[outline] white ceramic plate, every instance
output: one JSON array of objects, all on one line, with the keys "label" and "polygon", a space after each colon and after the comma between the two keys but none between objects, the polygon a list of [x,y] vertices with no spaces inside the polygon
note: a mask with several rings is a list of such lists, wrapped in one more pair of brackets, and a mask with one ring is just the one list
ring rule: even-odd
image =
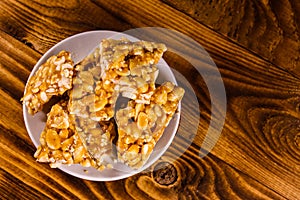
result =
[{"label": "white ceramic plate", "polygon": [[[101,172],[91,167],[87,168],[80,165],[62,166],[59,169],[69,174],[83,179],[97,181],[110,181],[125,178],[140,172],[152,165],[167,149],[170,145],[176,133],[179,123],[180,113],[179,111],[171,121],[169,125],[166,129],[163,135],[156,145],[147,163],[139,170],[132,170],[128,167],[120,163],[114,164],[113,169],[106,169]],[[100,42],[103,38],[113,38],[117,39],[122,37],[126,37],[134,42],[138,39],[121,33],[110,31],[91,31],[78,34],[65,39],[54,46],[43,55],[34,67],[29,77],[29,78],[36,72],[40,65],[46,61],[49,57],[58,53],[62,50],[66,50],[70,52],[75,63],[77,63],[90,53]],[[23,105],[23,114],[26,127],[32,141],[36,147],[39,145],[39,138],[40,134],[44,128],[46,119],[46,115],[43,111],[39,112],[32,116],[27,112],[27,108]],[[165,61],[162,58],[157,65],[160,71],[157,83],[161,83],[165,81],[170,81],[177,84],[175,77],[171,70]],[[178,110],[180,111],[180,104]]]}]

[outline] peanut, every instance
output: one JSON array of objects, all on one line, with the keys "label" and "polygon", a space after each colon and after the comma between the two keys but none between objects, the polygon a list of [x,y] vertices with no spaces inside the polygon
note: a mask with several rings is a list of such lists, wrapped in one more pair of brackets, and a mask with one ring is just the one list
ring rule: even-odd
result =
[{"label": "peanut", "polygon": [[[21,99],[26,106],[29,113],[33,115],[39,111],[43,109],[44,104],[48,102],[52,96],[60,95],[72,87],[72,78],[74,66],[73,67],[73,62],[71,59],[70,53],[65,51],[61,51],[56,55],[49,57],[46,62],[42,64],[36,72],[30,79],[27,84],[25,89],[25,93],[22,99]],[[62,65],[66,65],[66,64],[70,67],[62,69]]]}]

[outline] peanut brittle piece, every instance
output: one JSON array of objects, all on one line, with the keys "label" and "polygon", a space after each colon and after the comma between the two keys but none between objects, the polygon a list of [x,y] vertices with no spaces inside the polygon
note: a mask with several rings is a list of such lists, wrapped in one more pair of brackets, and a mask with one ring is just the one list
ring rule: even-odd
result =
[{"label": "peanut brittle piece", "polygon": [[68,109],[71,113],[77,117],[88,118],[90,117],[90,110],[97,109],[94,107],[98,106],[95,103],[96,99],[95,94],[95,89],[96,83],[100,78],[101,75],[100,60],[99,48],[96,48],[93,52],[83,59],[80,63],[75,66],[75,73],[73,77],[73,87],[69,95],[69,102]]},{"label": "peanut brittle piece", "polygon": [[115,40],[111,39],[104,39],[100,45],[100,51],[101,59],[100,64],[102,72],[101,80],[97,82],[97,85],[95,89],[96,101],[100,105],[93,113],[93,119],[101,121],[109,120],[114,114],[114,109],[117,98],[119,94],[129,98],[134,99],[138,102],[149,103],[151,95],[153,94],[155,87],[155,81],[158,75],[158,70],[155,65],[166,50],[166,46],[163,44],[144,41],[132,42],[126,39]]},{"label": "peanut brittle piece", "polygon": [[74,124],[74,120],[73,116],[68,114],[67,107],[67,100],[63,100],[53,106],[47,116],[46,126],[40,136],[40,145],[34,155],[38,162],[44,162],[49,163],[52,168],[58,167],[62,164],[80,164],[86,167],[92,166],[98,168],[95,162],[90,156],[75,129]]},{"label": "peanut brittle piece", "polygon": [[116,122],[118,126],[118,134],[117,148],[118,160],[135,169],[142,167],[148,159],[154,147],[172,118],[177,109],[178,105],[184,94],[183,88],[176,86],[170,82],[166,82],[157,88],[151,98],[150,104],[140,104],[132,100],[128,102],[128,107],[118,110],[116,114]]},{"label": "peanut brittle piece", "polygon": [[[92,114],[96,111],[100,109],[103,104],[105,104],[108,98],[107,96],[110,91],[107,87],[100,96],[99,92],[95,94],[96,81],[100,79],[101,73],[101,69],[99,65],[100,56],[99,55],[99,50],[98,48],[76,65],[75,70],[75,75],[73,78],[73,89],[70,91],[69,96],[68,110],[75,117],[75,128],[83,143],[90,155],[95,161],[97,165],[103,169],[110,166],[114,159],[112,152],[112,141],[116,135],[113,121],[98,122],[101,120],[95,120]],[[108,115],[110,115],[109,111],[102,109]]]},{"label": "peanut brittle piece", "polygon": [[44,64],[42,64],[36,72],[30,79],[26,87],[24,96],[21,100],[25,104],[27,108],[29,113],[33,115],[34,114],[42,109],[44,104],[48,102],[52,96],[62,95],[67,90],[71,89],[72,85],[73,67],[74,69],[73,61],[71,60],[71,56],[69,52],[65,51],[61,51],[56,55],[51,56]]},{"label": "peanut brittle piece", "polygon": [[129,71],[136,67],[141,66],[152,64],[156,64],[159,61],[163,54],[167,49],[164,44],[145,41],[132,42],[125,38],[119,40],[109,39],[105,39],[101,41],[100,48],[100,53],[102,58],[101,62],[101,66],[106,70],[113,69],[118,75],[123,76],[129,75]]}]

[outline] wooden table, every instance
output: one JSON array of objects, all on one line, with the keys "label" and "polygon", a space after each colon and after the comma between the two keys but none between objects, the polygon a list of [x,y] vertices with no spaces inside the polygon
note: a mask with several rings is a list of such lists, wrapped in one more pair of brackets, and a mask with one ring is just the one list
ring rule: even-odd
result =
[{"label": "wooden table", "polygon": [[[97,0],[90,1],[86,0],[55,1],[47,0],[0,0],[0,78],[1,82],[0,119],[1,134],[0,139],[0,199],[7,199],[231,199],[300,199],[300,29],[300,1],[294,0],[226,0],[182,1],[178,0],[144,1],[117,0],[113,1]],[[25,84],[34,65],[43,54],[56,43],[72,35],[86,31],[97,30],[123,31],[140,27],[161,27],[181,32],[196,41],[203,46],[215,62],[222,77],[226,92],[227,100],[226,104],[227,108],[225,123],[218,141],[211,152],[203,158],[199,158],[199,150],[206,134],[212,117],[210,96],[203,77],[193,74],[193,67],[178,56],[166,53],[164,57],[171,67],[180,72],[188,81],[196,93],[200,108],[189,108],[189,98],[183,98],[182,108],[192,112],[199,109],[201,116],[196,122],[191,117],[192,127],[197,128],[197,134],[185,152],[164,170],[144,172],[122,180],[109,182],[96,182],[79,179],[57,169],[52,169],[46,164],[37,163],[33,157],[36,149],[29,137],[24,124],[20,99],[23,94]],[[166,154],[150,168],[168,161],[189,139],[189,124],[181,124],[178,134]],[[183,117],[188,119],[190,113],[186,112]]]}]

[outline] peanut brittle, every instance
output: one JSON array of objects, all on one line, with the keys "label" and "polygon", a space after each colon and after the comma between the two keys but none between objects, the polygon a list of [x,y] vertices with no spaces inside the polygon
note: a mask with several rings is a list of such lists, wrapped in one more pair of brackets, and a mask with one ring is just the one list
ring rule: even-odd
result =
[{"label": "peanut brittle", "polygon": [[56,55],[51,56],[45,63],[41,65],[37,71],[30,79],[25,89],[25,93],[23,98],[21,99],[26,106],[30,114],[34,114],[42,109],[44,104],[48,102],[52,96],[62,95],[67,90],[71,89],[72,85],[73,68],[74,68],[70,53],[65,51],[62,51]]},{"label": "peanut brittle", "polygon": [[102,122],[96,122],[92,120],[82,118],[78,117],[76,121],[76,130],[83,140],[86,148],[90,155],[95,161],[98,166],[101,166],[101,170],[107,167],[111,167],[111,164],[116,161],[116,159],[113,153],[113,144],[112,140],[115,138],[116,134],[113,120]]},{"label": "peanut brittle", "polygon": [[126,39],[117,40],[109,39],[104,39],[100,45],[100,51],[101,59],[100,64],[102,72],[101,80],[97,82],[97,85],[95,89],[95,93],[99,107],[93,113],[93,119],[100,121],[108,121],[114,114],[115,103],[119,94],[129,98],[134,99],[139,102],[149,103],[151,95],[153,94],[155,87],[155,83],[158,73],[158,68],[153,65],[158,62],[162,55],[166,50],[166,45],[145,41],[131,42]]},{"label": "peanut brittle", "polygon": [[80,63],[75,66],[75,73],[73,77],[73,87],[69,95],[69,103],[68,108],[71,114],[73,114],[77,117],[87,118],[90,117],[90,110],[97,109],[96,106],[99,104],[96,104],[95,89],[96,82],[100,79],[101,74],[100,61],[99,48],[96,48],[93,52],[83,59]]},{"label": "peanut brittle", "polygon": [[[91,115],[101,107],[102,101],[107,99],[95,95],[96,81],[100,79],[101,73],[101,69],[99,65],[99,49],[95,49],[92,53],[82,60],[75,68],[75,75],[73,78],[73,89],[70,91],[68,109],[75,119],[75,128],[83,143],[90,155],[95,161],[97,165],[103,169],[110,166],[110,163],[113,162],[112,145],[112,141],[116,135],[113,121],[100,122]],[[109,90],[105,90],[105,94],[109,92]]]},{"label": "peanut brittle", "polygon": [[[183,96],[184,90],[170,82],[165,83],[156,89],[155,84],[159,71],[156,65],[166,50],[166,45],[144,41],[132,42],[126,39],[117,40],[106,39],[101,42],[99,47],[74,67],[69,53],[64,51],[55,56],[49,58],[29,81],[23,100],[28,109],[29,113],[33,114],[41,110],[43,106],[53,95],[61,95],[68,90],[68,101],[64,99],[54,105],[47,115],[46,126],[40,137],[40,144],[34,156],[40,162],[49,162],[51,167],[57,167],[63,164],[80,164],[84,166],[91,166],[101,170],[112,166],[111,164],[118,160],[135,169],[142,167],[146,162],[177,109],[179,102]],[[115,111],[117,101],[120,95],[129,99],[127,107]],[[116,137],[117,141],[117,158],[114,152],[113,141]],[[116,133],[114,119],[118,125]]]},{"label": "peanut brittle", "polygon": [[178,106],[178,104],[184,94],[184,90],[170,82],[165,82],[164,84],[157,88],[151,98],[150,104],[141,104],[131,100],[126,108],[118,110],[116,114],[116,120],[118,127],[118,135],[117,148],[118,160],[133,168],[139,168],[143,166],[148,159],[154,147],[172,118]]},{"label": "peanut brittle", "polygon": [[110,39],[106,39],[102,40],[100,47],[102,60],[101,61],[101,66],[106,70],[114,70],[117,74],[121,76],[125,76],[130,74],[129,70],[139,66],[143,66],[157,63],[163,54],[166,50],[166,46],[164,44],[145,41],[132,42],[124,38],[119,40]]},{"label": "peanut brittle", "polygon": [[50,167],[54,168],[58,167],[62,164],[80,164],[86,167],[92,166],[96,167],[96,163],[90,156],[83,144],[79,136],[76,132],[74,125],[74,120],[73,116],[68,114],[67,107],[67,100],[63,100],[53,106],[47,116],[46,126],[40,136],[40,145],[34,155],[37,161],[50,163]]}]

